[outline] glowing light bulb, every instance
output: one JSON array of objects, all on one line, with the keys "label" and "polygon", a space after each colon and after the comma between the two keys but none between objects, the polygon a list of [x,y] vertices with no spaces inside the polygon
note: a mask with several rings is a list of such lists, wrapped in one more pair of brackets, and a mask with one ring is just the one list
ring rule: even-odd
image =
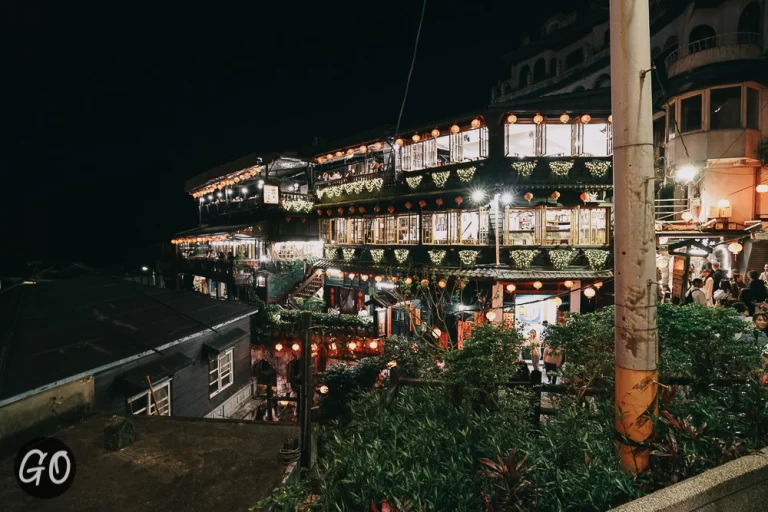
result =
[{"label": "glowing light bulb", "polygon": [[298,343],[294,343],[291,348],[294,352],[298,352],[300,349],[300,345]]},{"label": "glowing light bulb", "polygon": [[692,181],[696,176],[698,171],[695,167],[691,166],[685,166],[680,168],[676,172],[676,176],[677,180],[683,183],[688,183]]},{"label": "glowing light bulb", "polygon": [[283,347],[284,346],[280,343],[277,343],[275,346],[275,350],[278,352],[282,351]]},{"label": "glowing light bulb", "polygon": [[319,392],[322,394],[327,394],[329,391],[329,389],[327,385],[323,385],[319,387]]}]

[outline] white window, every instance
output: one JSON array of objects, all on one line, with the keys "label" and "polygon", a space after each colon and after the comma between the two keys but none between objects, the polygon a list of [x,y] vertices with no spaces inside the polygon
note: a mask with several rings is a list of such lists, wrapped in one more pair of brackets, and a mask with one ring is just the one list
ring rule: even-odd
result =
[{"label": "white window", "polygon": [[571,156],[572,152],[572,129],[570,124],[547,124],[545,127],[545,145],[543,154],[550,156]]},{"label": "white window", "polygon": [[233,349],[229,349],[224,353],[213,357],[209,362],[209,396],[212,397],[219,393],[228,387],[233,384]]},{"label": "white window", "polygon": [[610,154],[609,149],[609,132],[610,128],[608,123],[590,123],[583,126],[582,154],[590,156],[607,156]]},{"label": "white window", "polygon": [[[170,380],[160,384],[154,385],[151,392],[148,390],[127,400],[130,410],[133,415],[150,415],[171,416],[171,411]],[[152,396],[154,393],[154,401]]]},{"label": "white window", "polygon": [[518,123],[514,124],[506,124],[506,142],[507,150],[506,155],[520,157],[536,155],[535,140],[536,124],[529,124]]}]

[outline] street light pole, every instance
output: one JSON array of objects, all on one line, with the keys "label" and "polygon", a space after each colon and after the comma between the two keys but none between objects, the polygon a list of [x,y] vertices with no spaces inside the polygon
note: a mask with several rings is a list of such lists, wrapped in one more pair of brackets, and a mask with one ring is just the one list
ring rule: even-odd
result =
[{"label": "street light pole", "polygon": [[635,473],[645,470],[650,462],[647,444],[654,436],[654,420],[646,414],[658,415],[657,386],[658,336],[657,327],[657,300],[655,262],[656,246],[655,242],[651,79],[649,5],[648,0],[610,0],[610,16],[611,92],[612,96],[615,228],[614,258],[615,264],[615,314],[616,428],[619,435],[618,450],[624,470]]}]

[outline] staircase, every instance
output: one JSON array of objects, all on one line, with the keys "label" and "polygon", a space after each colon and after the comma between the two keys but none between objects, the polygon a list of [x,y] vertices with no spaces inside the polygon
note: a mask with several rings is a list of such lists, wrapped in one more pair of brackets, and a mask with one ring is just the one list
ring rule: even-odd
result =
[{"label": "staircase", "polygon": [[313,296],[323,287],[325,273],[319,273],[313,268],[312,274],[310,278],[298,285],[298,286],[295,290],[291,292],[285,297],[284,306],[290,309],[296,309],[296,299],[300,298],[306,300]]}]

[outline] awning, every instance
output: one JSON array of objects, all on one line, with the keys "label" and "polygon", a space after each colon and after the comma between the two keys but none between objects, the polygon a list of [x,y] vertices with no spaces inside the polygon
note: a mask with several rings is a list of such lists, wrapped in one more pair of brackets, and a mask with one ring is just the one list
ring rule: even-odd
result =
[{"label": "awning", "polygon": [[119,375],[116,380],[119,386],[127,396],[132,396],[143,392],[149,389],[149,385],[147,381],[147,375],[154,384],[166,380],[182,369],[193,364],[193,360],[181,353],[177,353],[166,356],[162,356]]},{"label": "awning", "polygon": [[235,328],[228,332],[214,337],[213,339],[204,343],[205,347],[210,353],[217,354],[225,351],[235,345],[239,341],[248,335],[248,332],[240,328]]}]

